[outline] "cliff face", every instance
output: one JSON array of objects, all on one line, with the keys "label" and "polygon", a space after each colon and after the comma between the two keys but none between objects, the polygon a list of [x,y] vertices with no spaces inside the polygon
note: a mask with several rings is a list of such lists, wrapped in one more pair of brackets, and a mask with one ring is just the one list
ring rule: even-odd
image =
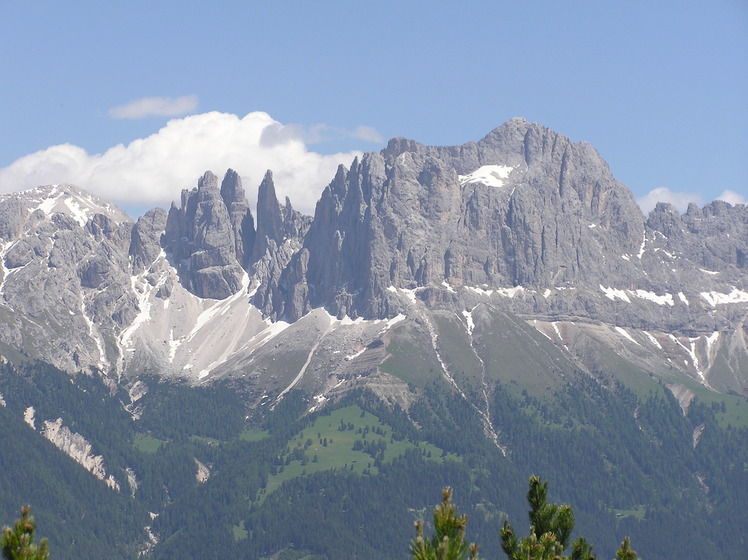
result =
[{"label": "cliff face", "polygon": [[[14,349],[74,372],[93,367],[109,374],[136,376],[146,369],[200,380],[215,372],[244,372],[271,338],[294,323],[295,346],[328,332],[327,313],[348,330],[352,321],[394,321],[413,312],[413,304],[463,314],[483,303],[531,322],[553,339],[557,324],[568,323],[567,332],[588,332],[578,325],[606,325],[661,335],[640,367],[665,372],[674,364],[700,383],[707,381],[706,368],[720,368],[722,388],[741,391],[748,386],[746,331],[748,312],[748,208],[717,201],[682,214],[661,203],[645,219],[628,189],[614,179],[600,155],[588,144],[576,143],[540,125],[514,118],[476,142],[450,147],[427,146],[396,137],[379,153],[368,153],[339,170],[319,198],[313,218],[278,200],[271,171],[259,185],[256,221],[250,211],[239,175],[230,169],[221,182],[209,171],[168,210],[153,209],[135,223],[109,203],[66,184],[0,197],[0,349]],[[567,351],[573,341],[558,339]]]},{"label": "cliff face", "polygon": [[244,209],[235,199],[236,193],[235,174],[226,176],[224,192],[233,211],[230,215],[226,202],[218,188],[216,175],[207,171],[200,180],[196,189],[182,191],[181,208],[172,205],[167,219],[164,243],[166,249],[171,255],[183,281],[193,293],[204,298],[224,299],[240,289],[243,270],[239,263],[244,257],[244,243],[246,236],[242,228],[245,217],[250,213],[245,199]]},{"label": "cliff face", "polygon": [[105,482],[108,487],[120,492],[120,485],[112,475],[107,475],[103,456],[93,454],[91,444],[81,435],[72,431],[62,424],[62,417],[54,421],[45,421],[42,432],[45,437],[66,454],[77,462],[99,479]]},{"label": "cliff face", "polygon": [[538,289],[613,282],[627,286],[644,276],[639,264],[618,256],[637,254],[645,235],[644,219],[629,190],[613,179],[606,164],[589,144],[574,144],[560,135],[538,125],[515,118],[477,142],[455,147],[428,147],[403,139],[393,139],[381,154],[367,154],[347,171],[341,168],[320,199],[304,248],[309,252],[308,272],[303,281],[313,288],[312,305],[328,305],[339,315],[385,316],[395,314],[398,306],[387,296],[387,287],[412,288],[433,285],[499,287],[523,286]]}]

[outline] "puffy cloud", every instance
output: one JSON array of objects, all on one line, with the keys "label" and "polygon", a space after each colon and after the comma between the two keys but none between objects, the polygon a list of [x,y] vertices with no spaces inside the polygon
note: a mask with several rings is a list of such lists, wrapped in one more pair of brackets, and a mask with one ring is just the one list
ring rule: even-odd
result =
[{"label": "puffy cloud", "polygon": [[[669,203],[676,207],[680,212],[686,212],[689,203],[694,203],[701,207],[704,203],[703,197],[699,194],[695,193],[688,193],[674,192],[669,189],[664,187],[660,187],[652,190],[642,197],[637,199],[639,206],[645,214],[649,213],[655,207],[658,202],[664,202]],[[714,200],[723,200],[733,205],[738,204],[747,204],[748,202],[745,196],[730,190],[725,190]]]},{"label": "puffy cloud", "polygon": [[748,202],[744,196],[740,194],[730,190],[725,190],[715,199],[725,201],[733,205],[740,204],[745,204]]},{"label": "puffy cloud", "polygon": [[150,116],[176,116],[183,115],[195,110],[198,104],[198,98],[195,94],[176,98],[162,97],[148,97],[136,100],[126,104],[112,108],[108,112],[110,117],[117,119],[138,119]]},{"label": "puffy cloud", "polygon": [[669,203],[676,207],[680,212],[684,212],[687,208],[689,203],[693,202],[698,205],[702,205],[702,198],[699,194],[674,192],[667,188],[663,187],[659,187],[652,190],[642,197],[637,199],[638,204],[644,213],[647,214],[655,207],[658,202],[664,202]]},{"label": "puffy cloud", "polygon": [[0,171],[0,192],[10,192],[46,184],[71,183],[125,206],[159,205],[168,207],[172,200],[179,200],[181,189],[195,187],[198,178],[208,169],[220,176],[229,168],[235,169],[241,176],[250,201],[254,202],[258,186],[267,168],[272,170],[279,197],[289,196],[295,208],[310,214],[323,189],[333,178],[338,164],[349,165],[361,152],[352,152],[324,155],[308,150],[303,128],[292,125],[283,126],[264,112],[253,112],[241,118],[233,114],[210,112],[171,120],[158,132],[125,145],[114,146],[102,154],[89,154],[82,148],[69,144],[57,145],[23,157]]}]

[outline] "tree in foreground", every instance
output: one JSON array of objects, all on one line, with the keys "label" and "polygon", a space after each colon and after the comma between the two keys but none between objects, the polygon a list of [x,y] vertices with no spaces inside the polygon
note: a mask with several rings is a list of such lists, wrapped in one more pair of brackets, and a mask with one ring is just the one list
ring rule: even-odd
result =
[{"label": "tree in foreground", "polygon": [[448,487],[443,490],[442,503],[434,509],[434,535],[426,540],[423,535],[423,521],[416,521],[416,538],[411,542],[410,551],[414,560],[463,560],[467,558],[471,560],[478,560],[477,545],[470,543],[464,539],[467,522],[467,516],[458,514],[456,508],[451,502],[452,489]]},{"label": "tree in foreground", "polygon": [[[569,543],[574,524],[573,512],[570,506],[547,503],[547,482],[543,482],[540,478],[534,476],[530,478],[528,495],[530,526],[530,534],[518,540],[512,527],[507,520],[501,530],[502,549],[510,560],[595,560],[591,547],[584,538],[579,537],[572,543],[570,556],[564,555]],[[416,522],[416,538],[411,542],[410,551],[414,560],[463,560],[467,558],[478,560],[477,546],[464,540],[467,519],[465,515],[459,515],[451,501],[452,492],[450,488],[444,488],[442,505],[436,507],[434,514],[434,535],[429,539],[424,538],[422,521]],[[637,555],[630,547],[630,542],[627,536],[616,554],[616,560],[637,560]]]},{"label": "tree in foreground", "polygon": [[0,546],[4,560],[48,560],[47,539],[42,539],[38,547],[34,542],[34,537],[35,523],[34,519],[30,514],[30,506],[22,507],[21,518],[17,520],[13,528],[8,527],[4,527]]}]

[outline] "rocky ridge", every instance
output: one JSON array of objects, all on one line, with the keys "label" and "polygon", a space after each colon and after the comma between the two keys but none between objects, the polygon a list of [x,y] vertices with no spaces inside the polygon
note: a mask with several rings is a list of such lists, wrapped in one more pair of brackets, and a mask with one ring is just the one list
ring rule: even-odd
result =
[{"label": "rocky ridge", "polygon": [[[254,380],[260,402],[272,402],[293,386],[304,386],[320,399],[367,380],[389,392],[398,382],[379,367],[387,359],[386,344],[405,323],[431,324],[433,313],[450,313],[468,330],[467,314],[483,305],[526,321],[587,372],[598,369],[592,341],[672,384],[692,381],[718,391],[748,392],[747,316],[748,208],[717,201],[681,214],[664,203],[643,217],[630,191],[615,179],[597,151],[534,123],[514,118],[476,142],[450,147],[433,147],[397,137],[379,153],[369,153],[340,169],[320,197],[313,218],[295,211],[289,200],[279,203],[270,171],[259,186],[256,221],[237,173],[229,169],[222,182],[209,171],[168,210],[153,209],[133,223],[122,211],[72,186],[47,187],[0,197],[0,346],[5,354],[40,357],[70,371],[97,369],[114,381],[133,384],[141,371],[180,376],[198,382],[232,374]],[[441,350],[437,325],[425,331],[437,356]],[[280,348],[285,350],[284,373],[271,373]]]}]

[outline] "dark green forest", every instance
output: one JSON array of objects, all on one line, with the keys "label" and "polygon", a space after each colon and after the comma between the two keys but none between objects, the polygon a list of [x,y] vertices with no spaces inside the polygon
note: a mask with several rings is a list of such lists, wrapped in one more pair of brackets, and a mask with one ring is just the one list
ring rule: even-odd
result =
[{"label": "dark green forest", "polygon": [[[452,486],[460,508],[469,517],[468,537],[487,551],[501,550],[500,528],[506,519],[527,519],[525,494],[528,477],[534,474],[552,482],[550,500],[572,505],[576,519],[575,532],[594,542],[598,558],[611,558],[626,535],[643,559],[744,557],[748,495],[748,430],[719,424],[720,405],[693,401],[686,416],[668,391],[656,388],[638,395],[621,385],[602,387],[591,379],[555,388],[551,399],[498,382],[490,395],[493,422],[507,455],[487,438],[479,413],[438,376],[418,387],[418,398],[407,411],[386,403],[366,390],[357,390],[313,414],[307,395],[291,391],[273,411],[248,409],[240,382],[196,388],[145,378],[149,391],[138,403],[142,414],[135,418],[124,408],[127,396],[109,388],[98,375],[69,375],[36,361],[20,365],[0,364],[0,389],[7,406],[0,406],[0,524],[12,524],[22,505],[31,504],[40,534],[48,538],[52,558],[135,558],[148,547],[147,526],[159,542],[148,549],[153,559],[218,558],[331,560],[341,558],[380,559],[407,558],[415,521],[423,520],[426,530],[443,487]],[[24,423],[23,412],[33,405],[37,422],[62,418],[65,426],[85,436],[120,485],[120,492],[111,490]],[[207,481],[197,481],[198,462],[208,469]],[[130,489],[125,468],[135,473],[138,489]],[[694,447],[694,429],[702,435]]]}]

